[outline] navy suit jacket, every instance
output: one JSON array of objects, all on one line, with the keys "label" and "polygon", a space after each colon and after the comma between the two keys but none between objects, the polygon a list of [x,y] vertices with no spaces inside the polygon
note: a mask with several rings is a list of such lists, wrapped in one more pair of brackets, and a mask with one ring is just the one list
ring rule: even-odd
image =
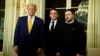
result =
[{"label": "navy suit jacket", "polygon": [[[33,24],[32,30],[31,31],[29,35],[28,30],[28,16],[22,16],[24,17],[19,17],[16,27],[14,35],[14,46],[16,46],[16,44],[19,48],[19,52],[21,49],[26,49],[28,48],[28,50],[34,50],[32,49],[42,48],[43,46],[43,33],[44,29],[43,31],[44,25],[43,20],[38,17],[35,16],[35,20]],[[24,50],[24,51],[25,51],[26,50]]]}]

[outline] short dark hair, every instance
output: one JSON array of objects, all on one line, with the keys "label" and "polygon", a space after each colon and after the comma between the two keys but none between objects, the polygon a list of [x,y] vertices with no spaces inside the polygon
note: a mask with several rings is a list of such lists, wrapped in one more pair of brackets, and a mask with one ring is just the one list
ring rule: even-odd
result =
[{"label": "short dark hair", "polygon": [[69,11],[73,14],[75,15],[75,11],[72,9],[69,9],[65,10],[65,12]]},{"label": "short dark hair", "polygon": [[58,10],[55,8],[51,8],[50,11],[54,10],[57,11],[58,15],[59,14]]}]

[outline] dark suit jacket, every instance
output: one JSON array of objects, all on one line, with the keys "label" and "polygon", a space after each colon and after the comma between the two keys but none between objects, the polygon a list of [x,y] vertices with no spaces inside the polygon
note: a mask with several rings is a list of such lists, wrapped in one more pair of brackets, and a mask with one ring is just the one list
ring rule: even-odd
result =
[{"label": "dark suit jacket", "polygon": [[50,53],[59,51],[59,45],[60,43],[59,42],[60,38],[58,38],[58,31],[61,24],[61,23],[58,19],[54,30],[52,31],[49,30],[49,27],[50,21],[45,23],[45,32],[44,45],[44,52],[47,53],[50,51]]},{"label": "dark suit jacket", "polygon": [[[43,46],[43,30],[44,32],[43,28],[44,28],[43,20],[42,20],[39,18],[35,16],[35,20],[33,24],[32,30],[31,31],[29,35],[28,30],[28,16],[22,16],[24,17],[19,17],[16,27],[14,35],[14,46],[16,46],[16,44],[19,48],[19,53],[24,53],[25,55],[26,51],[28,55],[34,53],[35,51],[36,53],[37,48],[42,48]],[[31,53],[31,52],[32,52],[33,53]],[[32,55],[30,55],[30,56],[31,56]]]}]

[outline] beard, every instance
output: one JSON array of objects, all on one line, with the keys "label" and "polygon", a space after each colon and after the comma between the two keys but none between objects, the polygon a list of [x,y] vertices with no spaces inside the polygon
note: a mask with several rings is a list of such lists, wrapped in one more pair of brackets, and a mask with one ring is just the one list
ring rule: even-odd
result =
[{"label": "beard", "polygon": [[73,18],[69,19],[70,18],[66,18],[66,21],[69,22],[73,21]]},{"label": "beard", "polygon": [[71,19],[67,18],[65,20],[67,21],[65,22],[69,24],[74,22],[74,18],[69,18]]},{"label": "beard", "polygon": [[70,22],[74,19],[69,19],[71,20],[67,20],[67,22]]}]

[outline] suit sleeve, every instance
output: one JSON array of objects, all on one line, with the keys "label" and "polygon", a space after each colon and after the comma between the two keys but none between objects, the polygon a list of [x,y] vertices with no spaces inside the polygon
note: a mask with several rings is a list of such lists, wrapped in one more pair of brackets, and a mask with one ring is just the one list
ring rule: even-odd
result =
[{"label": "suit sleeve", "polygon": [[20,25],[20,17],[17,22],[14,34],[14,45],[12,46],[16,46],[17,45],[18,47],[18,41],[19,37]]}]

